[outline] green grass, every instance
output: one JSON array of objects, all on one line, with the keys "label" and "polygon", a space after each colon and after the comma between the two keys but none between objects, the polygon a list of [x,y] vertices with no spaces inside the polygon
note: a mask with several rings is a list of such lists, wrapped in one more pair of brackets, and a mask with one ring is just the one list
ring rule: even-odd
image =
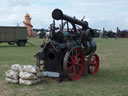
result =
[{"label": "green grass", "polygon": [[40,83],[30,86],[21,85],[17,84],[11,84],[6,82],[5,79],[5,72],[9,69],[11,65],[16,63],[21,64],[35,64],[35,60],[34,56],[38,51],[40,48],[40,44],[42,43],[42,39],[34,38],[30,38],[28,41],[35,45],[33,46],[29,45],[28,43],[26,47],[9,46],[11,45],[5,44],[0,44],[0,96],[128,96],[128,39],[117,39],[119,40],[111,39],[96,39],[97,45],[97,49],[96,53],[99,55],[100,59],[100,67],[99,72],[95,75],[91,75],[85,76],[76,81],[70,81],[66,80],[61,83],[57,83],[56,80],[48,79],[46,79]]}]

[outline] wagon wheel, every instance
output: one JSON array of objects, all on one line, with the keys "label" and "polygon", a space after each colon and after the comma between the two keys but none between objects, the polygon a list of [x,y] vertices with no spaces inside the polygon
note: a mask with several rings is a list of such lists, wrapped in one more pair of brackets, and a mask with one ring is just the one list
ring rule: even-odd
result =
[{"label": "wagon wheel", "polygon": [[99,68],[99,58],[96,54],[92,54],[94,55],[90,55],[88,58],[88,62],[87,60],[88,64],[88,72],[91,74],[96,74],[98,72]]},{"label": "wagon wheel", "polygon": [[26,42],[25,40],[21,40],[17,42],[17,45],[20,46],[25,46]]},{"label": "wagon wheel", "polygon": [[43,62],[44,64],[43,60],[41,60],[37,58],[36,59],[36,66],[39,67],[40,71],[43,71],[44,67],[44,65]]},{"label": "wagon wheel", "polygon": [[71,49],[68,53],[67,51],[64,58],[63,66],[64,76],[69,78],[71,80],[76,80],[80,78],[83,72],[84,66],[84,56],[80,48],[75,48]]}]

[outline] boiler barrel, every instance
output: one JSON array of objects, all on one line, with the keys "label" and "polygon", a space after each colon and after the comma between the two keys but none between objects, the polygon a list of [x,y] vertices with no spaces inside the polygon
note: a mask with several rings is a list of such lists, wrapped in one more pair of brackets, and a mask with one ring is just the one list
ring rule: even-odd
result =
[{"label": "boiler barrel", "polygon": [[53,19],[58,20],[65,20],[73,24],[77,24],[83,26],[84,27],[88,27],[88,22],[86,21],[81,21],[77,19],[64,14],[63,13],[60,9],[55,9],[54,11],[53,9],[52,15]]}]

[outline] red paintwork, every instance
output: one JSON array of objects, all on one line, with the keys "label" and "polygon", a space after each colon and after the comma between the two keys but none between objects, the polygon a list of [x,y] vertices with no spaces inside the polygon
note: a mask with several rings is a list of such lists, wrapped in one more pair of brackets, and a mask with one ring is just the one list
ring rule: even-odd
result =
[{"label": "red paintwork", "polygon": [[90,66],[89,66],[91,73],[92,74],[96,74],[98,72],[99,66],[99,57],[95,54],[93,54],[90,61]]},{"label": "red paintwork", "polygon": [[84,66],[84,56],[80,48],[76,48],[72,49],[72,50],[69,56],[67,64],[68,68],[69,79],[70,78],[72,80],[76,80],[80,78],[83,72]]}]

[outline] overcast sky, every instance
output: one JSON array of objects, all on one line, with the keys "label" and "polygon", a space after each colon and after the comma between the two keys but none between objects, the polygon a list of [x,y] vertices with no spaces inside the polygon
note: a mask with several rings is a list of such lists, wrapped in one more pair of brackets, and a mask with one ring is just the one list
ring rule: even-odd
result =
[{"label": "overcast sky", "polygon": [[93,28],[102,29],[104,26],[108,31],[109,29],[116,30],[117,25],[121,30],[126,29],[128,29],[128,0],[0,0],[0,26],[15,26],[18,24],[21,26],[23,26],[24,17],[27,11],[29,13],[32,19],[31,22],[34,28],[48,28],[50,23],[52,23],[52,19],[51,14],[54,9],[57,8],[61,9],[66,14],[72,16],[76,16],[76,18],[80,19],[85,15],[90,27]]}]

